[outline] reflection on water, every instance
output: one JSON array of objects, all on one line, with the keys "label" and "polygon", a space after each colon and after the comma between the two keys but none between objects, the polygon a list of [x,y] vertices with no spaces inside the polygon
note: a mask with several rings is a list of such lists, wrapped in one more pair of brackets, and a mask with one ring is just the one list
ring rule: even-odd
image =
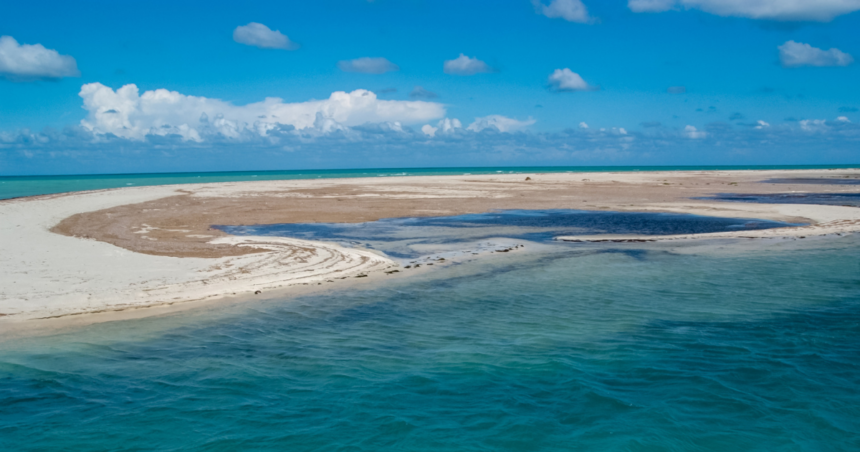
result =
[{"label": "reflection on water", "polygon": [[790,193],[768,194],[744,194],[724,193],[709,197],[693,198],[700,200],[734,201],[739,202],[765,203],[776,204],[810,204],[833,205],[856,207],[860,207],[860,193]]},{"label": "reflection on water", "polygon": [[678,214],[610,212],[571,210],[505,210],[486,213],[441,217],[409,218],[396,218],[356,224],[342,223],[287,224],[240,226],[214,226],[227,233],[236,235],[281,236],[313,240],[338,241],[347,245],[360,245],[380,250],[394,257],[409,258],[428,253],[437,245],[474,242],[499,237],[536,241],[547,241],[561,235],[625,234],[649,234],[656,235],[719,232],[734,230],[752,230],[787,226],[783,223],[758,220],[747,220]]},{"label": "reflection on water", "polygon": [[446,268],[420,276],[391,281],[378,288],[219,307],[168,317],[100,324],[60,336],[16,341],[0,351],[0,442],[5,450],[378,451],[761,450],[856,450],[860,449],[860,278],[859,238],[850,236],[815,242],[791,241],[744,243],[742,250],[723,249],[703,254],[701,249],[644,243],[611,248],[558,246],[544,253],[522,253]]}]

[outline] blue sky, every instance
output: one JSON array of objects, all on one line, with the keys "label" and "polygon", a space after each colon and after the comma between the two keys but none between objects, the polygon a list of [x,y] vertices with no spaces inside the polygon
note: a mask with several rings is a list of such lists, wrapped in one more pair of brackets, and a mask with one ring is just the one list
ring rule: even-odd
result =
[{"label": "blue sky", "polygon": [[[566,0],[477,2],[400,0],[326,0],[311,2],[39,2],[7,2],[0,17],[0,36],[12,37],[17,46],[39,44],[56,57],[74,58],[26,70],[27,47],[0,47],[0,174],[18,174],[368,166],[738,164],[860,163],[860,70],[853,58],[860,58],[860,2],[828,0],[769,2],[761,0]],[[162,89],[180,96],[157,108],[103,100],[107,94],[133,83],[140,93]],[[307,102],[361,89],[370,91],[382,103],[330,115],[328,107]],[[266,48],[237,41],[234,31],[255,22],[288,37],[290,48]],[[447,74],[442,65],[462,54],[484,63],[483,71],[470,75]],[[345,72],[343,62],[361,58],[386,58],[388,73]],[[252,124],[262,109],[240,107],[280,97],[280,105],[263,128]],[[549,79],[556,69],[579,76],[568,86]],[[311,122],[284,118],[284,111],[311,110]],[[101,84],[86,110],[82,85]],[[444,118],[457,119],[461,127],[443,128]],[[218,114],[229,122],[231,132],[215,123]],[[125,126],[110,119],[122,114]],[[209,122],[199,126],[202,112]]]}]

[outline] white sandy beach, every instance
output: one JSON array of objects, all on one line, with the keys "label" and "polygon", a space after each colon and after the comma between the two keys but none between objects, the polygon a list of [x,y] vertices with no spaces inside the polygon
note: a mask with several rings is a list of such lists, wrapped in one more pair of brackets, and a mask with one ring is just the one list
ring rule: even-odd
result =
[{"label": "white sandy beach", "polygon": [[97,240],[66,237],[49,231],[58,222],[72,214],[171,196],[178,187],[133,188],[14,200],[0,204],[0,273],[4,277],[0,289],[0,313],[13,320],[33,319],[199,300],[243,292],[262,291],[297,284],[310,284],[336,278],[343,278],[395,265],[391,260],[369,251],[343,248],[334,244],[268,237],[231,237],[214,239],[219,243],[264,248],[269,252],[213,259],[156,256],[132,252]]}]

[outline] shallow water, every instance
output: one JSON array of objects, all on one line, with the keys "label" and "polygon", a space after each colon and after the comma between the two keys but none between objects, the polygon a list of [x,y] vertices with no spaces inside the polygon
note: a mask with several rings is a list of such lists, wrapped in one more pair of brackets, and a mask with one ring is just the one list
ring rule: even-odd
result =
[{"label": "shallow water", "polygon": [[536,451],[576,450],[831,451],[860,450],[860,239],[852,236],[819,240],[783,240],[692,248],[653,244],[560,246],[546,252],[517,253],[439,269],[422,276],[388,281],[379,288],[229,305],[164,317],[98,324],[61,335],[0,343],[0,447],[4,450],[133,450]]},{"label": "shallow water", "polygon": [[701,197],[693,199],[758,203],[779,204],[809,204],[832,205],[860,207],[860,193],[789,193],[767,194],[745,194],[726,193],[708,197]]},{"label": "shallow water", "polygon": [[[434,244],[439,249],[451,248],[437,245],[474,242],[499,237],[545,242],[559,236],[614,234],[637,234],[660,235],[704,233],[744,230],[756,230],[787,226],[790,224],[763,220],[723,218],[681,214],[587,211],[579,210],[504,210],[485,213],[438,217],[408,218],[393,218],[363,223],[320,223],[276,224],[241,226],[213,226],[232,235],[281,236],[312,240],[336,241],[348,246],[356,245],[380,250],[391,256],[401,258],[414,258],[434,251]],[[467,246],[483,245],[473,243]]]}]

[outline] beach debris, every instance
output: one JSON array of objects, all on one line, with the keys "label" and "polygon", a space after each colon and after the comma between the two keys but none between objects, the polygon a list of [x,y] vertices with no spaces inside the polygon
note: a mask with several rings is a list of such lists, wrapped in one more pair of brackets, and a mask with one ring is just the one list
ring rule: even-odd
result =
[{"label": "beach debris", "polygon": [[259,290],[257,290],[253,293],[256,294],[260,294],[263,293]]},{"label": "beach debris", "polygon": [[368,275],[366,274],[360,274],[354,277],[357,278],[361,278],[368,277]]},{"label": "beach debris", "polygon": [[408,265],[403,268],[408,269],[409,269],[413,267],[410,265]]},{"label": "beach debris", "polygon": [[524,180],[529,181],[532,179],[530,177],[525,177],[527,178]]},{"label": "beach debris", "polygon": [[397,273],[400,271],[395,269],[395,270],[387,271],[384,273],[389,274]]}]

